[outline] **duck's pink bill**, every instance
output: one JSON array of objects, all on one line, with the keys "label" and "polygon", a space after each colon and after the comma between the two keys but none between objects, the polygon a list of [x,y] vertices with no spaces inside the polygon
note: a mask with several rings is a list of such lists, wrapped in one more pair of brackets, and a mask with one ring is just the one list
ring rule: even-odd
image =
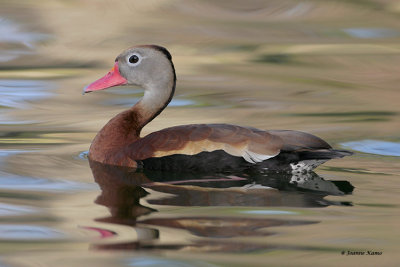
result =
[{"label": "duck's pink bill", "polygon": [[127,84],[127,80],[123,77],[121,75],[119,71],[118,64],[118,62],[116,62],[113,68],[103,77],[95,81],[87,86],[83,89],[83,94],[94,91],[102,90],[110,87]]}]

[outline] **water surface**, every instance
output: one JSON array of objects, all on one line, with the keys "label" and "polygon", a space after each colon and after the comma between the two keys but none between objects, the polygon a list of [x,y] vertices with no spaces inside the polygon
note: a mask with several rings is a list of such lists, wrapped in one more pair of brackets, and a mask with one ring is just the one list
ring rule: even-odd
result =
[{"label": "water surface", "polygon": [[[395,234],[399,223],[399,105],[398,80],[400,53],[399,5],[396,1],[223,1],[101,1],[3,1],[0,18],[0,266],[266,266],[337,266],[395,266],[399,260],[398,251],[399,237]],[[120,51],[135,44],[159,44],[167,47],[172,54],[178,78],[175,98],[167,109],[144,129],[144,134],[174,125],[194,123],[229,123],[267,129],[292,129],[310,132],[323,138],[336,148],[353,150],[354,156],[328,162],[309,175],[247,174],[185,174],[142,172],[87,162],[87,151],[95,134],[111,117],[137,101],[142,95],[140,88],[121,87],[83,96],[81,88],[108,72]],[[381,251],[383,255],[357,256],[346,255],[350,251]]]}]

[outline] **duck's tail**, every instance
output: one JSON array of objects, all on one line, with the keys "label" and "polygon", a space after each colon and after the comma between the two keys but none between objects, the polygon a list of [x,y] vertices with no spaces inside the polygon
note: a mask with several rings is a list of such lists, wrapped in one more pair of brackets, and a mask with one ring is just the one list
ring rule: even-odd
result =
[{"label": "duck's tail", "polygon": [[310,160],[314,159],[319,160],[327,160],[331,159],[340,158],[347,156],[349,156],[353,154],[353,152],[345,150],[327,149],[320,149],[316,150],[309,150],[299,151],[298,153],[300,161],[303,160]]}]

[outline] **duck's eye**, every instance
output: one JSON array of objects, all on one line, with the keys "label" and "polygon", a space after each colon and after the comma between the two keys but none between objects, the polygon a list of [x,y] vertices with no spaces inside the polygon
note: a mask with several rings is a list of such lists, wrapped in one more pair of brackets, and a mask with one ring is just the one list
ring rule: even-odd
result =
[{"label": "duck's eye", "polygon": [[129,63],[134,64],[135,64],[139,62],[139,57],[137,55],[133,55],[129,57]]}]

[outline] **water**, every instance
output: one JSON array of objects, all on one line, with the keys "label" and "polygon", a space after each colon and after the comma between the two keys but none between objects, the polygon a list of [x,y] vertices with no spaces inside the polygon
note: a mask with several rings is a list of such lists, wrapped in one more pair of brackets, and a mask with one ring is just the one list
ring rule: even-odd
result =
[{"label": "water", "polygon": [[[318,266],[397,266],[399,237],[396,233],[399,222],[399,105],[398,80],[400,52],[398,44],[400,40],[399,5],[394,1],[266,1],[165,1],[71,2],[57,1],[2,1],[0,18],[0,266]],[[126,168],[114,168],[87,162],[87,151],[94,135],[110,118],[141,97],[141,89],[122,87],[81,96],[82,88],[107,72],[120,51],[131,45],[153,43],[166,46],[172,54],[178,77],[176,94],[171,106],[144,129],[144,134],[173,125],[196,123],[229,123],[267,129],[294,129],[309,132],[322,137],[335,147],[354,151],[355,155],[327,163],[315,170],[317,174],[296,176],[267,174],[250,176],[190,175],[150,172],[135,172]],[[346,255],[350,252],[377,252],[383,255]]]}]

